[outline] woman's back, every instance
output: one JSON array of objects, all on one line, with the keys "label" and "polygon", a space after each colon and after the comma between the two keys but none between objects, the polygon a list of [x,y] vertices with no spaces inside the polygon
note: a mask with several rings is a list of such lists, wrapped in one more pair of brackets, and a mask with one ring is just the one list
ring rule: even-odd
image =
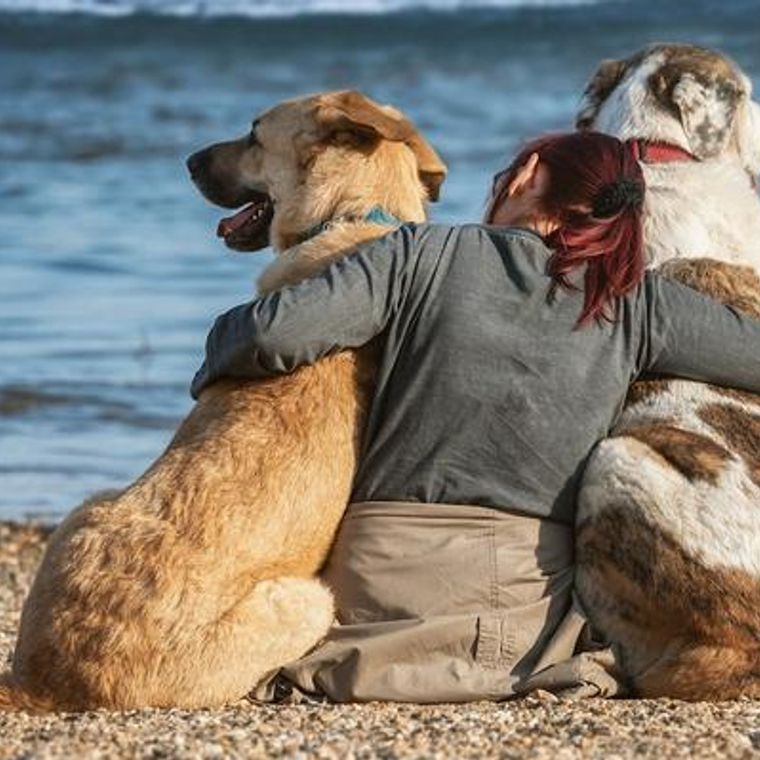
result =
[{"label": "woman's back", "polygon": [[397,233],[414,250],[410,257],[418,261],[406,299],[390,324],[375,400],[370,415],[361,467],[355,483],[354,500],[414,501],[491,506],[569,522],[573,519],[574,488],[581,466],[595,442],[606,434],[623,402],[628,385],[637,372],[642,343],[642,299],[635,297],[625,301],[618,320],[573,329],[584,305],[582,291],[558,290],[549,298],[550,279],[546,273],[551,252],[536,234],[522,229],[469,225],[458,227],[424,225]]}]

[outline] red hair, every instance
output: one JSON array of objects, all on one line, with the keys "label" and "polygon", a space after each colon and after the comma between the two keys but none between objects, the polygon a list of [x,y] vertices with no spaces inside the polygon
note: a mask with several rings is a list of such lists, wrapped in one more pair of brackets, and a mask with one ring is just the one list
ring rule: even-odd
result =
[{"label": "red hair", "polygon": [[546,237],[546,243],[554,251],[547,268],[554,287],[574,288],[568,275],[585,264],[584,303],[578,324],[582,325],[594,320],[613,320],[619,299],[637,286],[643,279],[646,263],[643,247],[642,208],[644,180],[634,143],[624,143],[613,137],[595,132],[579,132],[542,137],[525,146],[506,171],[498,187],[499,196],[491,206],[491,217],[518,171],[534,153],[548,170],[549,186],[542,199],[543,212],[559,221],[561,227]]}]

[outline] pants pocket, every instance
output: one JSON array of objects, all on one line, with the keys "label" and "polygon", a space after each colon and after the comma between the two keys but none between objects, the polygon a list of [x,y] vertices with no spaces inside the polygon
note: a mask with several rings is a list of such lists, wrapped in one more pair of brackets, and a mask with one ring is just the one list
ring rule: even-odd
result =
[{"label": "pants pocket", "polygon": [[516,656],[516,638],[507,621],[503,616],[484,614],[477,617],[477,633],[474,657],[477,664],[485,669],[496,669],[503,670],[512,666]]}]

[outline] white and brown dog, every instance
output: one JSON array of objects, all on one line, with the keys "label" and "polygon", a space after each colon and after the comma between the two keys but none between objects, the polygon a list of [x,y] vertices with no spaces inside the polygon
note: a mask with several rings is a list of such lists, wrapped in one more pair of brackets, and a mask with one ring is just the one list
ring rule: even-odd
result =
[{"label": "white and brown dog", "polygon": [[[760,397],[693,382],[659,379],[634,384],[613,436],[600,444],[590,460],[579,497],[577,588],[594,624],[620,648],[623,665],[635,692],[643,696],[668,696],[693,700],[760,696]],[[722,54],[689,45],[654,45],[626,60],[604,62],[590,82],[576,125],[639,141],[646,183],[645,238],[651,266],[723,302],[760,317],[760,203],[753,180],[760,170],[760,107],[751,100],[751,81]]]}]

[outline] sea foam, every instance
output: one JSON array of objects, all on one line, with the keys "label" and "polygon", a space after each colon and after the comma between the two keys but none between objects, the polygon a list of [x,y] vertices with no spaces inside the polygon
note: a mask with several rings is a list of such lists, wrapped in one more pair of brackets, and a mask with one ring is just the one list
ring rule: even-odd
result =
[{"label": "sea foam", "polygon": [[239,16],[257,18],[328,14],[381,14],[417,10],[451,12],[466,9],[509,9],[525,7],[563,7],[601,3],[606,0],[205,0],[0,0],[0,12],[77,13],[118,17],[145,13],[149,14],[186,17],[206,17]]}]

